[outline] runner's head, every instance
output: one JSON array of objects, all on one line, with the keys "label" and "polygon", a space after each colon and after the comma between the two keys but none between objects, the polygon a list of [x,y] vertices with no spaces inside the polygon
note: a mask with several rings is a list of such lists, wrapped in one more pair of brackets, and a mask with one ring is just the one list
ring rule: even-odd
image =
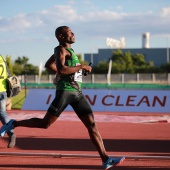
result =
[{"label": "runner's head", "polygon": [[59,42],[60,43],[66,43],[71,44],[75,42],[75,38],[74,34],[71,29],[67,26],[62,26],[58,27],[55,31],[55,35],[57,39]]}]

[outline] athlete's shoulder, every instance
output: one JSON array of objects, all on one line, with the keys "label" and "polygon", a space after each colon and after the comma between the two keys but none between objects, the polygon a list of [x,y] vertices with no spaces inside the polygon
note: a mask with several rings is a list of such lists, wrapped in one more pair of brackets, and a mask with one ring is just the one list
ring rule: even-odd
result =
[{"label": "athlete's shoulder", "polygon": [[64,50],[64,47],[59,45],[60,46],[55,47],[54,49],[54,53],[57,53]]},{"label": "athlete's shoulder", "polygon": [[68,49],[60,45],[56,47],[55,46],[54,52],[55,54],[59,54],[60,53],[68,55],[69,51],[67,50]]}]

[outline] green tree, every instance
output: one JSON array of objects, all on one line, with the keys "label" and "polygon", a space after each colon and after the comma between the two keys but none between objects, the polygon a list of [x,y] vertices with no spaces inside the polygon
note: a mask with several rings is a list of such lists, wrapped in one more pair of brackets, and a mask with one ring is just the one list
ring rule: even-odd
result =
[{"label": "green tree", "polygon": [[95,74],[106,74],[108,71],[108,62],[104,61],[103,61],[99,62],[100,63],[96,66],[92,68],[94,69],[91,71]]},{"label": "green tree", "polygon": [[143,54],[132,54],[129,52],[125,52],[124,54],[121,50],[117,50],[113,52],[113,56],[111,58],[113,62],[112,67],[112,73],[148,73],[153,73],[153,71],[158,72],[159,69],[158,68],[154,66],[152,62],[146,62]]},{"label": "green tree", "polygon": [[28,63],[29,59],[28,57],[24,56],[22,57],[18,57],[14,62],[13,68],[14,72],[16,75],[20,75],[25,74],[25,73],[29,75],[33,75],[38,74],[38,68],[39,70],[38,66],[34,66],[34,65]]},{"label": "green tree", "polygon": [[24,70],[23,66],[17,63],[14,63],[13,68],[14,72],[16,75],[20,75],[24,74]]},{"label": "green tree", "polygon": [[11,74],[13,75],[14,74],[13,71],[13,67],[12,63],[11,56],[8,56],[7,54],[6,58],[6,62]]},{"label": "green tree", "polygon": [[81,54],[77,54],[77,56],[79,60],[82,65],[88,65],[88,62],[82,60],[82,55]]},{"label": "green tree", "polygon": [[27,64],[29,60],[29,58],[25,56],[21,57],[23,58],[19,57],[15,60],[15,63],[17,63],[23,66],[27,65]]},{"label": "green tree", "polygon": [[131,56],[133,61],[133,65],[141,66],[142,65],[146,64],[145,59],[143,55],[144,54],[140,54],[136,53],[138,54],[132,54]]},{"label": "green tree", "polygon": [[131,53],[129,52],[125,52],[124,55],[123,59],[125,63],[125,68],[124,72],[129,73],[134,73],[133,64],[133,60],[131,56]]},{"label": "green tree", "polygon": [[167,63],[162,65],[161,64],[160,71],[160,72],[165,73],[170,73],[170,62]]},{"label": "green tree", "polygon": [[158,67],[154,66],[153,62],[152,61],[148,62],[146,62],[143,54],[133,54],[132,56],[134,69],[135,71],[135,73],[155,73],[159,72],[159,71]]},{"label": "green tree", "polygon": [[31,64],[27,64],[25,70],[23,70],[27,72],[25,73],[29,75],[34,75],[38,74],[39,70],[39,67],[37,66],[35,66]]},{"label": "green tree", "polygon": [[128,53],[125,55],[123,54],[121,50],[116,50],[115,52],[114,50],[112,57],[111,56],[112,62],[112,73],[121,73],[126,72],[128,62],[127,64],[126,62],[127,60],[127,62],[130,61],[128,54]]}]

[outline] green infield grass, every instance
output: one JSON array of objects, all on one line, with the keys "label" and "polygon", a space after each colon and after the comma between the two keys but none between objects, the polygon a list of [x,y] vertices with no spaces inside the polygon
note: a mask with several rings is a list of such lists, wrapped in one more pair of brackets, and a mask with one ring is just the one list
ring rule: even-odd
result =
[{"label": "green infield grass", "polygon": [[12,102],[12,109],[21,109],[23,104],[24,103],[27,92],[27,91],[24,90],[26,89],[22,89],[20,93],[18,95],[11,98]]}]

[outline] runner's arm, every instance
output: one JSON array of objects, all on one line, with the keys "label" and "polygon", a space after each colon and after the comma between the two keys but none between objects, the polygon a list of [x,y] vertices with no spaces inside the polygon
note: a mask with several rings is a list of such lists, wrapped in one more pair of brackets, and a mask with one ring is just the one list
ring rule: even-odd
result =
[{"label": "runner's arm", "polygon": [[67,74],[72,74],[80,70],[81,69],[85,70],[89,72],[91,72],[91,69],[93,69],[89,66],[84,65],[74,66],[69,66],[65,65],[66,57],[70,57],[71,54],[63,47],[61,47],[57,52],[57,68],[58,72],[61,76],[61,74],[69,75]]},{"label": "runner's arm", "polygon": [[45,64],[45,68],[46,68],[50,70],[54,73],[56,74],[57,72],[56,63],[55,62],[54,53],[47,61]]}]

